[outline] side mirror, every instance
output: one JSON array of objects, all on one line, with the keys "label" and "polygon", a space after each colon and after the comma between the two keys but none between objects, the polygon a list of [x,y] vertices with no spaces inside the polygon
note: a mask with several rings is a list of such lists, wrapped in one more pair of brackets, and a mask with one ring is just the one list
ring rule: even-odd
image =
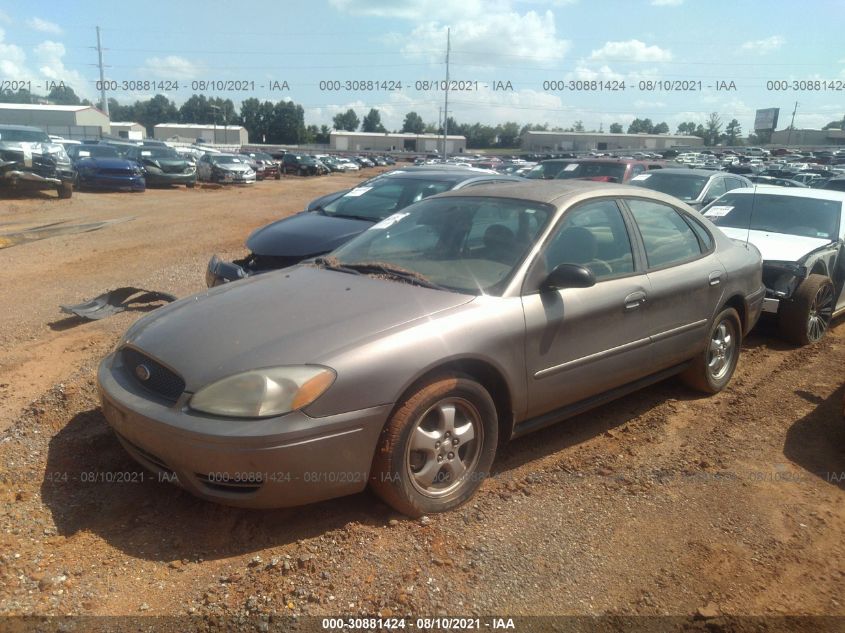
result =
[{"label": "side mirror", "polygon": [[566,263],[557,266],[548,276],[540,288],[543,290],[553,290],[571,288],[585,288],[594,286],[596,282],[594,273],[583,265]]}]

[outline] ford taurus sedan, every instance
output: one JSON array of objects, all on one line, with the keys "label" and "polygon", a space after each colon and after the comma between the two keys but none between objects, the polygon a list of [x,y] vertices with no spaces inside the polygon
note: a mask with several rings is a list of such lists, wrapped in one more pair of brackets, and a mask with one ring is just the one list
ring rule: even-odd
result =
[{"label": "ford taurus sedan", "polygon": [[205,499],[241,506],[272,507],[295,505],[372,489],[397,510],[412,516],[454,508],[471,497],[489,471],[499,442],[536,430],[676,373],[695,388],[712,394],[726,387],[738,362],[741,339],[759,317],[763,295],[760,252],[726,237],[713,224],[673,198],[656,192],[612,184],[556,181],[467,188],[430,197],[386,218],[329,255],[287,269],[220,286],[169,305],[137,321],[99,367],[98,380],[104,413],[124,447],[137,461]]}]

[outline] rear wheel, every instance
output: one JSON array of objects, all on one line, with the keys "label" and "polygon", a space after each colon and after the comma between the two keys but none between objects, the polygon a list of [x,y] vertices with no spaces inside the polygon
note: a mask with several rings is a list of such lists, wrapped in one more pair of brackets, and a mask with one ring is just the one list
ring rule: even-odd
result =
[{"label": "rear wheel", "polygon": [[689,386],[704,393],[715,394],[722,390],[729,382],[735,370],[739,357],[742,333],[739,316],[734,308],[725,308],[715,318],[710,328],[705,349],[681,375],[681,379]]},{"label": "rear wheel", "polygon": [[494,458],[498,436],[498,424],[495,406],[488,392],[479,383],[460,375],[445,375],[426,383],[400,403],[382,432],[374,459],[371,477],[371,488],[387,503],[400,512],[414,517],[429,513],[449,510],[467,501],[474,493],[488,473]]},{"label": "rear wheel", "polygon": [[783,301],[779,309],[778,322],[780,332],[783,337],[798,345],[806,345],[821,339],[826,333],[832,318],[834,303],[834,286],[829,277],[819,274],[811,274],[800,285],[790,301]]}]

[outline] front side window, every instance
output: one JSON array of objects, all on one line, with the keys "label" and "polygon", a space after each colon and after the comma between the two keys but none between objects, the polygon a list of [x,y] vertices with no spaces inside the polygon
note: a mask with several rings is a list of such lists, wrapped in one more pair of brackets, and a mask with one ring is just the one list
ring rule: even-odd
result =
[{"label": "front side window", "polygon": [[636,199],[626,199],[626,203],[632,212],[643,240],[649,268],[656,268],[682,262],[700,256],[701,248],[699,241],[692,229],[675,209],[668,205],[655,201]]},{"label": "front side window", "polygon": [[634,272],[633,254],[629,236],[620,211],[614,200],[604,200],[585,204],[567,212],[544,252],[546,270],[550,272],[559,265],[566,263],[582,265],[593,272],[597,280],[628,274]]}]

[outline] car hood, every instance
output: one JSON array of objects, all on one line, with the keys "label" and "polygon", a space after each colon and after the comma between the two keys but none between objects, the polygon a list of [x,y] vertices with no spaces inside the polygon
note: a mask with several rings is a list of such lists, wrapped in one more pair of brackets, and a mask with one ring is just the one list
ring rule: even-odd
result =
[{"label": "car hood", "polygon": [[272,223],[253,232],[247,239],[246,246],[253,253],[264,256],[275,256],[306,257],[330,251],[371,227],[375,223],[364,220],[329,216],[316,212],[302,212]]},{"label": "car hood", "polygon": [[243,163],[226,163],[224,164],[216,164],[215,167],[224,171],[239,172],[245,172],[252,169],[250,165]]},{"label": "car hood", "polygon": [[799,236],[756,230],[749,231],[745,229],[719,226],[720,230],[731,238],[743,241],[749,241],[758,248],[764,261],[780,261],[797,262],[812,251],[829,244],[831,240],[827,238],[819,238]]},{"label": "car hood", "polygon": [[423,288],[404,283],[359,276],[302,265],[217,287],[173,303],[139,320],[127,333],[125,341],[171,367],[184,377],[187,391],[193,391],[225,376],[255,368],[286,365],[325,363],[331,359],[332,354],[372,339],[383,332],[470,302],[474,296]]}]

